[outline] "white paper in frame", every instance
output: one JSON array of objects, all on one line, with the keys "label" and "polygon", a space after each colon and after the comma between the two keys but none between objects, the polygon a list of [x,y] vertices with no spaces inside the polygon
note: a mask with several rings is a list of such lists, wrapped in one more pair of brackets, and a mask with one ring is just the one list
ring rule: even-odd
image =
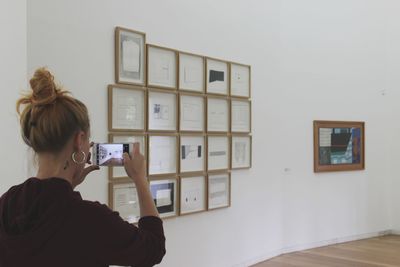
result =
[{"label": "white paper in frame", "polygon": [[251,144],[251,137],[249,136],[232,136],[232,169],[245,168],[250,168],[251,166],[251,151],[252,153]]},{"label": "white paper in frame", "polygon": [[228,65],[226,62],[210,59],[208,57],[207,62],[206,82],[207,88],[207,93],[210,93],[226,95],[228,94]]},{"label": "white paper in frame", "polygon": [[119,45],[118,49],[119,53],[116,55],[118,58],[117,65],[118,63],[118,71],[119,69],[117,80],[118,83],[125,83],[143,85],[145,84],[145,35],[131,31],[118,28],[116,30],[117,36],[116,45]]},{"label": "white paper in frame", "polygon": [[208,158],[207,159],[208,170],[220,170],[229,169],[229,140],[228,136],[208,136],[207,149]]},{"label": "white paper in frame", "polygon": [[207,101],[207,131],[210,132],[228,132],[229,130],[229,104],[227,99],[217,98],[208,98]]},{"label": "white paper in frame", "polygon": [[200,56],[197,56],[183,53],[179,53],[179,89],[184,90],[199,92],[204,92],[204,58]]},{"label": "white paper in frame", "polygon": [[[146,151],[145,149],[146,145],[145,140],[145,136],[137,135],[138,136],[132,135],[125,135],[127,136],[121,135],[113,135],[111,141],[113,143],[132,143],[139,142],[140,153],[146,157]],[[109,168],[111,168],[111,177],[114,178],[123,178],[127,177],[127,175],[124,167],[122,166],[114,166]]]},{"label": "white paper in frame", "polygon": [[129,183],[113,184],[112,185],[113,194],[112,192],[113,201],[113,210],[119,212],[119,214],[122,218],[130,223],[137,223],[140,218],[140,211],[138,198],[136,188],[133,182]]},{"label": "white paper in frame", "polygon": [[148,137],[149,141],[149,175],[167,174],[176,173],[177,171],[177,144],[177,140],[176,136],[161,136],[151,135]]},{"label": "white paper in frame", "polygon": [[180,197],[180,210],[181,214],[185,214],[202,211],[206,209],[206,180],[205,176],[197,176],[195,177],[189,177],[181,178],[180,188],[181,192]]},{"label": "white paper in frame", "polygon": [[234,96],[246,97],[249,98],[250,96],[250,67],[248,66],[241,65],[239,64],[231,63],[231,95]]},{"label": "white paper in frame", "polygon": [[177,75],[176,64],[176,52],[166,49],[150,46],[149,45],[147,49],[148,57],[148,86],[162,87],[171,88],[176,88],[176,79]]},{"label": "white paper in frame", "polygon": [[228,173],[224,174],[213,174],[208,176],[208,209],[214,209],[218,208],[227,207],[230,205],[230,177]]},{"label": "white paper in frame", "polygon": [[191,172],[204,171],[205,165],[205,158],[204,154],[205,148],[205,141],[204,136],[189,136],[181,135],[180,140],[180,173]]},{"label": "white paper in frame", "polygon": [[238,132],[247,133],[251,132],[250,126],[251,110],[251,106],[249,101],[245,101],[233,100],[232,98],[231,105],[231,109],[232,115],[231,128],[232,132]]},{"label": "white paper in frame", "polygon": [[153,91],[149,91],[148,96],[149,100],[148,109],[148,130],[159,130],[176,131],[177,127],[177,111],[176,94],[170,93],[165,93]]},{"label": "white paper in frame", "polygon": [[112,130],[144,130],[144,100],[145,94],[143,90],[139,90],[124,88],[116,86],[112,87],[111,119],[112,121],[111,126]]},{"label": "white paper in frame", "polygon": [[160,180],[150,180],[150,190],[157,209],[159,213],[161,218],[169,217],[178,215],[177,214],[177,179],[164,179]]},{"label": "white paper in frame", "polygon": [[186,95],[180,94],[180,131],[196,131],[203,132],[205,125],[204,120],[205,122],[204,113],[204,97],[200,96]]}]

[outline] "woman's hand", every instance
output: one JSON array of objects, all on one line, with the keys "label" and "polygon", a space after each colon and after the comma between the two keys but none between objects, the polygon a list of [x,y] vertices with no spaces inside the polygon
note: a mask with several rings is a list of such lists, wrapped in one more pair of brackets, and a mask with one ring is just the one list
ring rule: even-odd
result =
[{"label": "woman's hand", "polygon": [[137,142],[133,144],[133,151],[131,157],[130,157],[128,153],[124,153],[123,155],[124,161],[124,166],[128,176],[133,179],[133,180],[135,184],[138,182],[145,181],[146,169],[146,161],[144,157],[140,152],[140,144]]},{"label": "woman's hand", "polygon": [[[86,163],[87,164],[91,165],[90,166],[86,167],[76,175],[73,177],[72,184],[73,189],[84,181],[87,175],[93,171],[101,169],[96,165],[92,165],[91,158],[91,153],[89,152],[87,156]],[[90,146],[91,148],[94,144],[94,142],[92,142],[91,141]]]}]

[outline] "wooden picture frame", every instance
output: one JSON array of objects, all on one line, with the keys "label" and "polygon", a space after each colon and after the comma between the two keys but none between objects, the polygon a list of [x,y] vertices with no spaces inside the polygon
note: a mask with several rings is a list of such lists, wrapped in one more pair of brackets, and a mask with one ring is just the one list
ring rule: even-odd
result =
[{"label": "wooden picture frame", "polygon": [[207,142],[205,134],[180,134],[179,143],[179,174],[198,173],[205,173],[206,169],[207,154],[206,153],[206,146]]},{"label": "wooden picture frame", "polygon": [[179,189],[180,187],[180,200],[179,204],[180,208],[180,216],[185,215],[203,212],[207,210],[207,201],[208,197],[207,190],[207,176],[204,174],[198,174],[196,175],[190,175],[180,176]]},{"label": "wooden picture frame", "polygon": [[[144,155],[145,158],[147,158],[147,135],[143,133],[121,132],[117,132],[119,133],[111,133],[108,135],[108,139],[109,143],[130,143],[139,142],[140,144],[140,153]],[[112,181],[124,179],[129,178],[126,173],[124,166],[109,166],[109,173],[108,171],[109,180]]]},{"label": "wooden picture frame", "polygon": [[207,179],[207,189],[208,195],[207,206],[207,210],[212,210],[216,209],[227,208],[231,206],[231,172],[218,172],[216,173],[212,173],[208,174]]},{"label": "wooden picture frame", "polygon": [[365,123],[358,121],[316,121],[313,122],[314,134],[314,172],[346,171],[357,170],[365,170]]},{"label": "wooden picture frame", "polygon": [[231,120],[230,127],[232,133],[251,133],[252,119],[252,107],[251,102],[250,100],[235,98],[231,98],[230,105],[231,112],[230,110],[231,117],[230,115]]},{"label": "wooden picture frame", "polygon": [[231,168],[232,170],[237,169],[248,169],[252,167],[252,137],[251,135],[241,134],[233,134],[231,137]]},{"label": "wooden picture frame", "polygon": [[231,62],[230,65],[230,95],[233,97],[243,98],[247,99],[251,98],[251,67],[250,65],[240,64],[242,63]]},{"label": "wooden picture frame", "polygon": [[125,132],[129,131],[136,132],[141,132],[145,131],[146,123],[146,92],[144,88],[132,86],[120,85],[108,85],[108,127],[110,132]]},{"label": "wooden picture frame", "polygon": [[134,85],[145,86],[146,80],[146,34],[142,32],[120,27],[115,27],[115,80],[117,84],[130,84]]},{"label": "wooden picture frame", "polygon": [[108,198],[109,208],[114,211],[118,212],[122,219],[130,223],[137,224],[141,217],[140,212],[139,200],[134,182],[130,179],[123,179],[125,180],[115,181],[109,182],[108,187]]},{"label": "wooden picture frame", "polygon": [[170,218],[179,216],[180,212],[179,199],[180,201],[179,192],[180,192],[179,185],[179,180],[177,176],[171,175],[173,176],[159,177],[157,178],[153,177],[149,178],[149,185],[150,191],[159,214],[162,219]]},{"label": "wooden picture frame", "polygon": [[187,91],[187,92],[203,94],[205,93],[205,57],[200,55],[179,51],[178,54],[178,67],[179,71],[178,80],[178,89],[181,91]]},{"label": "wooden picture frame", "polygon": [[179,113],[178,104],[178,96],[177,92],[165,90],[149,88],[147,94],[147,128],[149,132],[177,132],[178,128],[178,111]]},{"label": "wooden picture frame", "polygon": [[206,144],[207,151],[207,172],[213,172],[228,171],[230,168],[231,157],[231,153],[230,148],[231,148],[230,139],[227,134],[208,134],[207,137],[207,146]]},{"label": "wooden picture frame", "polygon": [[179,132],[193,133],[195,132],[200,133],[204,133],[206,130],[206,96],[192,93],[179,93]]},{"label": "wooden picture frame", "polygon": [[167,176],[176,175],[178,172],[178,165],[179,159],[178,146],[179,142],[177,134],[157,133],[150,133],[148,136],[148,149],[147,147],[148,154],[148,161],[147,172],[150,177]]},{"label": "wooden picture frame", "polygon": [[178,59],[177,50],[169,48],[151,44],[147,44],[147,86],[150,87],[165,89],[176,90],[178,85]]},{"label": "wooden picture frame", "polygon": [[206,87],[206,94],[222,95],[229,96],[229,85],[230,80],[229,71],[229,66],[228,62],[218,59],[206,57],[206,79],[205,83]]}]

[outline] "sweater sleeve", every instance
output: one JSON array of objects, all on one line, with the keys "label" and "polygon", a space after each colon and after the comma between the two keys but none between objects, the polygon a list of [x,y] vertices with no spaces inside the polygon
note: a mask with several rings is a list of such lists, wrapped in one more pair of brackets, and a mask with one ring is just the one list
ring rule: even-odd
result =
[{"label": "sweater sleeve", "polygon": [[123,220],[118,213],[111,210],[105,205],[95,202],[88,202],[85,214],[84,216],[90,220],[87,238],[91,239],[95,254],[94,256],[98,259],[99,263],[107,265],[113,265],[149,267],[154,265],[160,263],[166,252],[165,247],[165,239],[162,221],[160,218],[151,216],[141,218],[137,227]]}]

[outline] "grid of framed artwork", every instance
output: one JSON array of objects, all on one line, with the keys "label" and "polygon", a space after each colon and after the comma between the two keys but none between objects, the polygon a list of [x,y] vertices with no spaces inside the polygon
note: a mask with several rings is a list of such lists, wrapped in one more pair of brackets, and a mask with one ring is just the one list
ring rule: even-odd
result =
[{"label": "grid of framed artwork", "polygon": [[[153,198],[161,218],[167,218],[227,207],[231,206],[231,170],[252,168],[251,107],[251,66],[180,51],[156,45],[146,44],[146,34],[138,31],[117,27],[115,31],[115,84],[108,86],[108,123],[110,143],[126,143],[139,142],[141,152],[147,160],[147,173]],[[127,176],[123,167],[109,167],[109,203],[111,208],[120,213],[121,217],[132,223],[137,223],[140,218],[136,188]]]}]

